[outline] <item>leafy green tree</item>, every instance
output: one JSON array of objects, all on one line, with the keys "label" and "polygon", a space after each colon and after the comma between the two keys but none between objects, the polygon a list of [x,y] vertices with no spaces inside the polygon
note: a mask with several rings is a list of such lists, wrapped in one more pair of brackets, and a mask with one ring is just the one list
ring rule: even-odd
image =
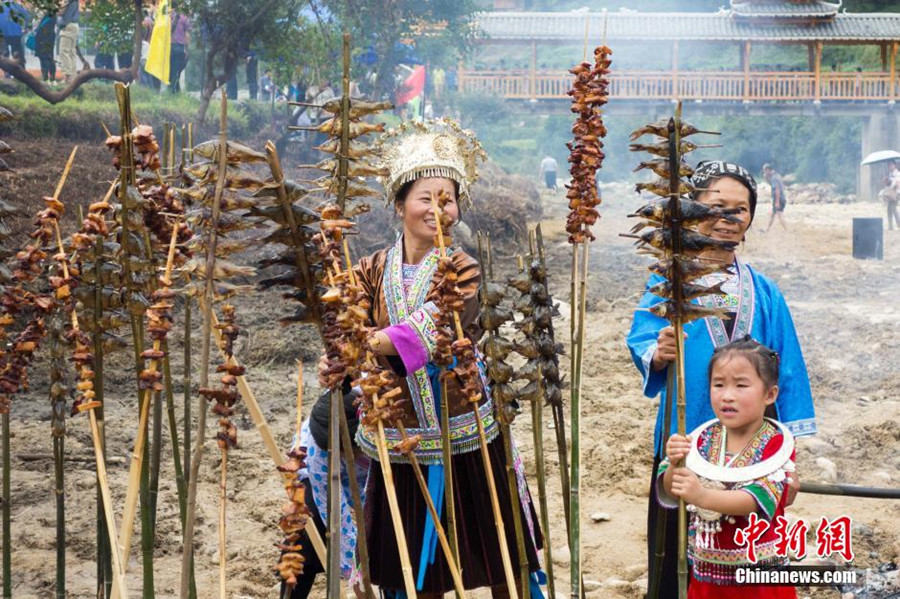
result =
[{"label": "leafy green tree", "polygon": [[261,45],[259,52],[259,57],[273,73],[273,81],[280,86],[287,85],[301,77],[314,81],[324,78],[334,82],[340,78],[342,69],[340,56],[341,36],[338,24],[333,21],[315,21],[302,17],[284,23],[281,34]]},{"label": "leafy green tree", "polygon": [[251,47],[255,50],[267,47],[271,42],[277,46],[299,11],[301,0],[182,0],[180,9],[194,19],[194,37],[198,39],[203,56],[204,69],[202,74],[201,101],[198,111],[198,121],[203,122],[214,92],[235,75],[239,64],[245,59]]},{"label": "leafy green tree", "polygon": [[90,6],[90,10],[84,20],[91,28],[94,34],[92,41],[96,45],[99,52],[105,54],[113,54],[129,52],[133,51],[135,24],[134,13],[131,2],[127,0],[95,0]]},{"label": "leafy green tree", "polygon": [[[376,75],[374,93],[376,97],[393,92],[396,86],[394,71],[400,59],[397,50],[399,42],[412,42],[421,58],[433,57],[445,64],[452,64],[460,54],[468,52],[475,40],[475,29],[471,26],[476,11],[480,8],[477,0],[310,0],[311,5],[331,14],[353,35],[354,45],[358,47],[373,47],[378,60],[375,70]],[[440,48],[447,51],[438,57]]]}]

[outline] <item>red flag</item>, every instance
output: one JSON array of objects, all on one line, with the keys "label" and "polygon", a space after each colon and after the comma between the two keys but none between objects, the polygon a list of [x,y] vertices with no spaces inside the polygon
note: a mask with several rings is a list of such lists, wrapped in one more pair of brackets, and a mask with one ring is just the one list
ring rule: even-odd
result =
[{"label": "red flag", "polygon": [[396,103],[399,106],[407,103],[420,95],[424,92],[426,70],[424,66],[415,66],[410,76],[406,79],[401,87],[397,92]]}]

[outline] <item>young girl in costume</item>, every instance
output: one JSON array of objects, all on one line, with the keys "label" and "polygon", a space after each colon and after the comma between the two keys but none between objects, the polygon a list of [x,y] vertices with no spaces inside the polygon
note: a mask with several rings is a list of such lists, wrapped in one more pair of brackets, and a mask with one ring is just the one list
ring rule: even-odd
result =
[{"label": "young girl in costume", "polygon": [[[691,563],[691,579],[688,591],[688,599],[716,598],[787,599],[797,597],[793,587],[737,585],[735,570],[741,567],[763,568],[788,564],[788,557],[776,555],[775,517],[784,515],[787,486],[794,468],[794,438],[786,427],[779,422],[765,417],[766,408],[775,402],[778,395],[779,358],[777,353],[747,336],[715,350],[709,365],[710,397],[716,418],[698,427],[690,436],[672,435],[666,445],[667,458],[660,464],[658,498],[663,507],[675,508],[680,497],[688,504],[689,518],[688,556]],[[771,524],[765,533],[754,542],[755,564],[748,556],[748,546],[735,542],[735,532],[748,527],[751,513]],[[668,465],[683,461],[684,465],[673,469]]]}]

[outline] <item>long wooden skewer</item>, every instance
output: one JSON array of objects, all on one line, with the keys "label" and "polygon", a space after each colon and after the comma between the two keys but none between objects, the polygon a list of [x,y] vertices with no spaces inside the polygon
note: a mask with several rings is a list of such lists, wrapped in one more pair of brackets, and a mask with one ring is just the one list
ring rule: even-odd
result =
[{"label": "long wooden skewer", "polygon": [[[419,463],[413,449],[407,455],[414,472],[436,531],[441,546],[447,561],[456,594],[460,597],[466,597],[461,574],[438,514]],[[398,419],[394,424],[405,443],[409,439],[402,421]]]},{"label": "long wooden skewer", "polygon": [[[227,99],[223,89],[221,103],[219,145],[219,163],[212,209],[206,266],[206,275],[204,297],[204,315],[201,360],[200,388],[208,386],[210,339],[213,312],[212,307],[214,286],[216,251],[218,236],[217,230],[221,206],[221,201],[226,182],[227,156]],[[200,394],[199,405],[197,439],[194,458],[191,465],[183,540],[183,546],[180,599],[188,599],[190,575],[193,559],[193,547],[196,512],[196,497],[200,463],[204,452],[205,431],[208,405],[205,397]]]},{"label": "long wooden skewer", "polygon": [[[681,265],[676,258],[682,255],[679,191],[680,185],[679,169],[680,163],[680,151],[681,104],[679,101],[675,115],[668,123],[668,136],[670,179],[669,184],[671,195],[669,201],[669,211],[671,222],[672,256],[673,257],[672,278],[673,301],[675,308],[674,332],[676,345],[676,354],[675,361],[677,402],[676,406],[678,435],[686,434],[685,362],[683,327],[683,295]],[[680,599],[686,599],[688,582],[687,543],[687,520],[686,503],[683,497],[679,499],[678,514],[678,590]]]},{"label": "long wooden skewer", "polygon": [[[549,540],[544,542],[545,566],[547,570],[548,589],[550,597],[556,597],[554,569],[552,554],[552,548],[549,518],[549,508],[547,504],[546,473],[543,438],[543,408],[545,404],[545,390],[541,364],[539,360],[537,378],[537,392],[532,399],[532,425],[535,447],[535,460],[537,468],[537,476],[541,523],[544,538]],[[530,233],[529,238],[530,252],[532,261],[537,260],[543,270],[545,267],[541,229],[539,224]],[[563,438],[560,466],[560,471],[566,473],[564,480],[568,480],[566,452],[566,446]],[[544,287],[548,294],[546,276],[544,276]],[[549,330],[553,339],[553,330],[551,322]],[[562,418],[556,427],[558,433]],[[568,502],[562,501],[566,507]]]},{"label": "long wooden skewer", "polygon": [[[97,418],[94,410],[99,402],[88,402],[79,407],[79,411],[88,411],[94,449],[98,483],[100,487],[104,513],[111,549],[115,577],[114,584],[119,588],[121,596],[127,599],[128,594],[120,550],[117,541],[115,516],[112,511],[111,497]],[[72,166],[78,145],[72,151],[53,197],[58,200],[65,181]],[[58,222],[55,218],[54,227],[60,254],[65,256],[65,251]],[[71,322],[73,331],[79,331],[77,312],[73,310],[71,314]],[[62,260],[63,277],[69,279],[69,271],[67,262]]]},{"label": "long wooden skewer", "polygon": [[[477,403],[473,403],[472,407],[479,435],[480,445],[495,523],[508,591],[511,599],[518,599],[518,593],[515,582],[515,577],[507,544],[505,529],[488,448],[484,426],[479,413]],[[433,193],[431,197],[437,232],[441,258],[447,258],[447,250],[440,221],[441,210],[436,197]],[[464,340],[465,336],[459,315],[455,310],[452,314],[458,340]]]},{"label": "long wooden skewer", "polygon": [[[494,406],[495,416],[500,428],[506,456],[506,474],[518,556],[523,599],[530,599],[529,574],[529,563],[527,557],[522,519],[522,507],[514,465],[512,434],[510,425],[505,422],[502,413],[502,407],[499,401]],[[490,252],[489,237],[488,238],[488,250],[486,254],[482,245],[482,236],[479,231],[478,239],[479,261],[487,267],[487,281],[491,282],[493,278],[492,256]],[[494,331],[488,328],[488,342],[494,353],[496,350]],[[486,298],[482,292],[482,309],[487,309]],[[521,255],[518,257],[520,271],[524,271]],[[500,362],[495,356],[493,362]]]},{"label": "long wooden skewer", "polygon": [[[356,475],[356,469],[355,458],[353,454],[353,442],[350,436],[345,410],[339,410],[340,419],[340,431],[342,439],[342,446],[352,500],[356,514],[357,538],[357,550],[359,558],[364,593],[367,599],[375,599],[375,595],[371,585],[371,581],[366,527],[364,513],[364,507]],[[347,237],[343,236],[343,249],[347,272],[352,285],[356,286],[356,279],[353,272],[351,256]]]},{"label": "long wooden skewer", "polygon": [[[402,523],[402,519],[393,478],[383,420],[377,419],[377,449],[393,524],[396,539],[401,562],[401,568],[404,580],[404,586],[409,599],[417,598],[416,586],[413,574],[408,545]],[[377,393],[372,400],[377,402]]]},{"label": "long wooden skewer", "polygon": [[[144,449],[147,437],[147,425],[153,389],[145,389],[140,402],[140,409],[138,430],[130,464],[128,484],[126,490],[125,505],[123,513],[123,524],[120,534],[119,543],[126,560],[125,569],[127,572],[127,559],[130,554],[133,532],[133,523],[137,508],[140,476],[143,460]],[[171,284],[171,277],[174,266],[174,259],[178,228],[175,222],[167,256],[167,260],[163,277],[164,281]],[[152,372],[158,372],[160,361],[152,358],[147,369]],[[161,341],[157,338],[153,344],[153,351],[161,351]]]},{"label": "long wooden skewer", "polygon": [[[237,387],[245,406],[259,433],[268,454],[275,465],[279,466],[284,463],[284,455],[278,447],[267,421],[251,388],[244,375],[238,375],[237,380]],[[321,564],[326,564],[326,550],[324,542],[315,526],[308,526],[306,529]],[[217,328],[218,320],[213,312],[212,317],[213,334],[217,345],[221,351],[223,347],[223,339],[221,331]],[[238,365],[239,363],[235,357],[231,355],[228,359],[227,365]],[[288,479],[292,476],[286,472],[283,477]],[[201,311],[203,306],[201,301]]]}]

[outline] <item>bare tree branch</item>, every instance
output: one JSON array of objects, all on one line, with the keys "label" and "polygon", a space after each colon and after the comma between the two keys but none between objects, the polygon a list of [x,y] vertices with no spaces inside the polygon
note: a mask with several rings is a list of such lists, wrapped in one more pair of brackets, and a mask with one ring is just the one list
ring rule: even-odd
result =
[{"label": "bare tree branch", "polygon": [[[89,81],[97,79],[116,81],[127,83],[137,80],[140,65],[142,46],[141,30],[143,15],[143,0],[133,0],[135,20],[135,29],[132,64],[130,68],[118,70],[110,69],[92,69],[88,68],[77,73],[63,89],[59,90],[48,87],[43,81],[26,70],[16,61],[10,58],[0,57],[0,70],[4,71],[17,80],[23,83],[39,97],[52,104],[57,104],[63,102],[82,85]],[[79,52],[79,57],[86,65],[86,62]]]},{"label": "bare tree branch", "polygon": [[96,79],[119,81],[125,83],[131,82],[135,76],[132,69],[115,70],[109,69],[93,69],[83,70],[70,80],[67,86],[59,91],[45,85],[40,79],[21,67],[18,62],[10,58],[0,57],[0,68],[17,80],[23,83],[37,95],[51,104],[57,104],[68,98],[75,90],[88,81]]}]

